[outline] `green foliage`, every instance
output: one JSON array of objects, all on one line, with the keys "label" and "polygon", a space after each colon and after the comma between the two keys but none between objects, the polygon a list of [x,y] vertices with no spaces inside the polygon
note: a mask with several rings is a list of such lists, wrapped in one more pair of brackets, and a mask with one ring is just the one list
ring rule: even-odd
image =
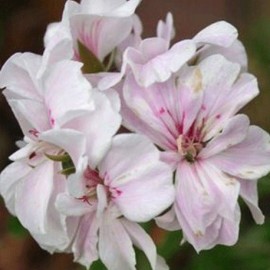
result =
[{"label": "green foliage", "polygon": [[14,235],[20,237],[25,237],[28,233],[26,229],[21,225],[19,221],[16,217],[10,216],[8,220],[8,222],[7,227],[9,232]]},{"label": "green foliage", "polygon": [[79,41],[78,42],[78,47],[81,61],[83,62],[83,66],[82,69],[83,73],[89,73],[87,74],[94,73],[103,72],[105,69],[103,65],[95,55]]},{"label": "green foliage", "polygon": [[100,260],[96,261],[92,264],[92,265],[90,269],[91,270],[107,270],[107,269],[104,265]]},{"label": "green foliage", "polygon": [[256,58],[256,59],[260,64],[268,67],[269,69],[270,59],[270,20],[268,19],[260,19],[250,28],[250,32],[247,39],[247,44],[250,49]]}]

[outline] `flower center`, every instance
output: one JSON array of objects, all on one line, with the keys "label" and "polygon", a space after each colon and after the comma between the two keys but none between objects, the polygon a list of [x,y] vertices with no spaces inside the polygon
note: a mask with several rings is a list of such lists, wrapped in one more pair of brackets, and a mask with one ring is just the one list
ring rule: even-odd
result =
[{"label": "flower center", "polygon": [[[84,191],[85,195],[79,198],[78,199],[89,204],[90,205],[97,201],[98,197],[97,196],[97,186],[101,184],[104,188],[106,194],[107,200],[107,201],[112,200],[121,195],[122,191],[117,188],[108,186],[104,183],[106,181],[99,176],[99,172],[95,170],[93,170],[88,166],[86,170],[84,172],[84,181],[85,193]],[[105,174],[105,179],[107,176],[107,174]]]},{"label": "flower center", "polygon": [[179,135],[179,136],[176,141],[177,143],[178,152],[184,157],[184,159],[190,163],[196,162],[195,161],[197,156],[203,147],[203,143],[195,140],[195,139],[185,135]]}]

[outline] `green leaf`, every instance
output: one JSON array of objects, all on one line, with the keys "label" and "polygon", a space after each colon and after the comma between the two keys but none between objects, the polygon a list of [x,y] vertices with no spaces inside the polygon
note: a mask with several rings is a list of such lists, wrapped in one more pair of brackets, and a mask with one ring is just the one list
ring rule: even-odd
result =
[{"label": "green leaf", "polygon": [[136,256],[136,269],[143,270],[152,270],[150,263],[147,258],[143,251],[139,250],[140,249],[135,248]]},{"label": "green leaf", "polygon": [[49,159],[53,161],[60,162],[66,162],[70,161],[71,158],[70,157],[68,154],[58,155],[54,155],[46,154],[45,152],[45,156]]},{"label": "green leaf", "polygon": [[100,260],[96,261],[95,261],[90,268],[90,270],[107,270],[107,269],[104,265]]},{"label": "green leaf", "polygon": [[10,233],[17,236],[22,237],[26,236],[28,233],[26,229],[20,224],[19,220],[15,217],[10,217],[8,220],[8,229]]},{"label": "green leaf", "polygon": [[76,171],[75,167],[69,167],[71,168],[67,168],[60,171],[60,173],[66,176],[68,176],[75,173]]},{"label": "green leaf", "polygon": [[181,247],[180,244],[181,238],[182,240],[182,235],[180,231],[176,231],[174,232],[168,232],[167,231],[166,238],[162,244],[157,247],[158,249],[158,253],[167,260],[168,259],[169,259],[177,253],[178,253]]},{"label": "green leaf", "polygon": [[83,64],[82,71],[84,73],[96,73],[105,71],[105,69],[103,65],[95,55],[78,40],[78,46],[80,57],[81,60],[84,65]]}]

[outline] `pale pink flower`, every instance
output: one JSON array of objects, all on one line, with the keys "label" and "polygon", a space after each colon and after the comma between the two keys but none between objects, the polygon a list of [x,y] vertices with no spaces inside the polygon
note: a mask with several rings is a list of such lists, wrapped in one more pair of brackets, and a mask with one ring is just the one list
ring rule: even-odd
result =
[{"label": "pale pink flower", "polygon": [[208,26],[195,35],[193,38],[197,45],[196,61],[200,62],[203,59],[211,55],[217,54],[221,54],[227,59],[232,62],[236,62],[240,64],[242,69],[245,70],[247,69],[247,57],[245,49],[241,42],[237,39],[238,37],[238,32],[236,28],[232,25],[227,22],[223,21],[219,21]]},{"label": "pale pink flower", "polygon": [[102,161],[98,164],[97,168],[91,168],[87,158],[82,158],[76,173],[68,177],[68,188],[69,194],[65,193],[59,195],[56,203],[59,210],[66,215],[80,217],[79,226],[71,247],[76,260],[88,267],[96,260],[100,258],[109,270],[120,270],[135,269],[135,254],[132,245],[136,246],[144,251],[153,269],[167,269],[165,265],[161,265],[156,253],[155,245],[148,235],[134,222],[145,222],[155,217],[171,205],[174,199],[174,188],[172,182],[172,174],[169,166],[159,160],[159,151],[147,139],[140,135],[128,134],[114,136],[112,145]]},{"label": "pale pink flower", "polygon": [[77,228],[71,225],[69,229],[65,223],[67,217],[60,215],[54,206],[55,198],[59,192],[64,192],[66,188],[65,177],[60,173],[63,169],[60,162],[53,162],[49,156],[60,157],[68,154],[69,167],[76,166],[87,148],[92,161],[97,163],[110,146],[112,137],[120,126],[121,118],[118,112],[119,108],[118,95],[111,90],[105,95],[92,87],[82,74],[81,70],[82,64],[74,61],[61,59],[67,56],[65,52],[58,54],[60,46],[50,48],[45,51],[43,56],[35,55],[30,53],[16,54],[7,61],[0,72],[0,85],[5,88],[4,93],[22,129],[24,136],[25,145],[10,157],[15,162],[8,166],[1,174],[0,191],[11,213],[17,215],[20,221],[31,233],[41,246],[51,251],[60,250],[67,248],[72,235],[72,230]]},{"label": "pale pink flower", "polygon": [[241,42],[237,39],[238,35],[237,29],[233,26],[225,21],[221,21],[214,23],[202,30],[190,40],[179,41],[170,48],[170,41],[175,35],[172,16],[169,12],[165,22],[159,21],[157,29],[157,37],[149,38],[142,40],[138,45],[127,48],[123,55],[123,64],[120,73],[107,75],[100,81],[99,86],[102,90],[113,86],[119,82],[131,70],[137,82],[140,86],[147,87],[156,82],[164,82],[173,74],[189,61],[190,63],[194,64],[211,55],[217,54],[221,54],[229,60],[240,64],[245,71],[247,67],[247,58],[245,50]]},{"label": "pale pink flower", "polygon": [[100,89],[106,89],[113,86],[119,82],[126,73],[127,75],[131,69],[139,85],[146,87],[156,82],[162,82],[168,79],[172,74],[178,70],[189,60],[193,57],[196,51],[196,47],[194,42],[190,40],[181,41],[175,44],[170,49],[170,42],[174,35],[173,19],[171,14],[169,13],[166,18],[166,22],[159,21],[157,28],[157,36],[155,37],[145,39],[140,41],[140,43],[136,43],[126,49],[123,53],[123,57],[121,71],[120,73],[110,74],[106,75],[98,84]]},{"label": "pale pink flower", "polygon": [[122,41],[126,39],[131,32],[133,24],[133,16],[136,8],[140,2],[140,0],[129,0],[131,1],[121,0],[112,1],[104,0],[82,0],[80,4],[70,0],[66,2],[61,22],[49,25],[44,39],[45,41],[45,46],[53,46],[64,39],[70,40],[73,46],[73,51],[75,59],[80,59],[80,56],[78,46],[78,40],[102,62],[106,56],[110,54]]},{"label": "pale pink flower", "polygon": [[[54,201],[58,192],[64,192],[66,186],[64,176],[60,174],[61,166],[48,159],[45,155],[61,155],[66,151],[71,155],[75,164],[85,148],[85,140],[79,132],[74,130],[60,129],[65,123],[82,114],[93,110],[94,106],[91,100],[91,86],[81,74],[81,64],[66,60],[49,65],[53,60],[53,55],[46,54],[43,58],[37,55],[27,53],[23,54],[16,54],[9,59],[3,67],[0,74],[0,81],[1,87],[5,87],[4,93],[24,133],[26,145],[10,157],[16,161],[10,165],[1,173],[0,190],[10,212],[18,217],[23,226],[27,228],[37,241],[42,240],[41,245],[50,251],[60,250],[66,248],[70,240],[68,236],[68,229],[65,223],[66,217],[60,215],[54,206]],[[60,137],[61,141],[55,141],[53,137]],[[49,233],[51,238],[45,237]]]},{"label": "pale pink flower", "polygon": [[213,55],[201,61],[195,66],[186,66],[164,83],[156,83],[147,88],[143,88],[137,83],[134,75],[129,74],[125,81],[122,97],[122,114],[125,126],[132,130],[146,135],[163,150],[162,157],[176,172],[176,199],[172,210],[158,221],[162,227],[172,230],[182,227],[184,238],[192,244],[197,251],[210,248],[217,244],[233,245],[237,240],[240,215],[237,201],[239,194],[246,201],[256,222],[262,224],[264,218],[258,206],[256,180],[269,172],[270,168],[270,154],[269,135],[261,129],[255,126],[249,126],[249,119],[244,115],[235,115],[241,108],[258,94],[258,90],[256,78],[250,74],[240,72],[240,64],[230,62],[220,55]]}]

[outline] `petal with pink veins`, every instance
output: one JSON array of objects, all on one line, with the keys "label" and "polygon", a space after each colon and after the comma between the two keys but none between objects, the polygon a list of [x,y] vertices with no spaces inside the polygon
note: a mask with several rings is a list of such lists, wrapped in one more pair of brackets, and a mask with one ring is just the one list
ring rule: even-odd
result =
[{"label": "petal with pink veins", "polygon": [[35,100],[27,99],[12,99],[8,101],[16,117],[25,136],[32,138],[33,140],[37,140],[41,132],[51,129],[51,123],[49,122],[49,118],[47,109],[43,103]]},{"label": "petal with pink veins", "polygon": [[198,156],[199,158],[206,159],[211,156],[218,154],[223,151],[239,143],[244,140],[247,134],[249,126],[249,120],[247,116],[242,114],[241,115],[237,115],[229,119],[224,125],[224,127],[220,133],[207,143],[207,144],[201,151]]},{"label": "petal with pink veins", "polygon": [[87,215],[95,210],[95,205],[92,206],[92,207],[88,204],[82,201],[78,198],[75,198],[67,194],[63,193],[61,194],[59,194],[57,198],[55,203],[58,210],[61,213],[68,216],[78,216]]},{"label": "petal with pink veins", "polygon": [[[75,49],[78,46],[77,42],[79,41],[86,47],[102,62],[106,56],[115,49],[118,44],[119,44],[127,37],[131,30],[132,26],[132,22],[131,18],[116,18],[110,17],[106,18],[94,15],[79,14],[70,18],[70,23],[71,31]],[[110,33],[114,33],[113,35]]]},{"label": "petal with pink veins", "polygon": [[[147,221],[154,217],[170,206],[174,199],[174,189],[172,183],[172,171],[166,164],[159,161],[159,154],[157,149],[143,136],[131,134],[117,135],[113,141],[112,147],[99,166],[100,170],[100,175],[105,177],[105,184],[117,191],[116,196],[112,199],[124,215],[130,220],[142,222]],[[128,148],[129,158],[127,159],[123,158],[126,152]]]},{"label": "petal with pink veins", "polygon": [[[147,87],[156,82],[163,82],[167,80],[170,76],[181,68],[195,53],[196,48],[194,43],[190,40],[186,40],[179,42],[174,45],[168,50],[166,41],[160,38],[153,38],[144,40],[143,40],[139,51],[135,51],[135,49],[129,49],[131,53],[127,55],[126,61],[133,71],[135,77],[137,82],[143,87]],[[149,48],[154,48],[155,54],[153,55]]]}]

